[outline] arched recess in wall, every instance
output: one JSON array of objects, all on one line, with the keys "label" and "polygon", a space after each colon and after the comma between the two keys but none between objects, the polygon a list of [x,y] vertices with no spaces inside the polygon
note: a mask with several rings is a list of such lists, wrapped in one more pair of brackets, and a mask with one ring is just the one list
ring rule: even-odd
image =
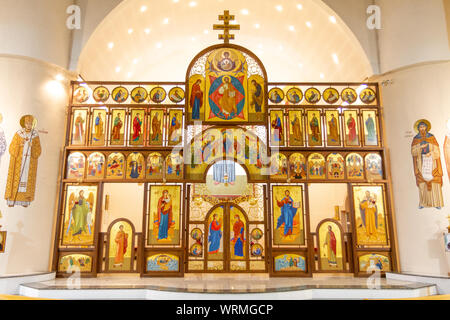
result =
[{"label": "arched recess in wall", "polygon": [[217,39],[217,32],[212,30],[212,25],[219,22],[217,17],[225,8],[237,17],[235,23],[241,24],[241,30],[236,32],[236,39],[233,43],[244,46],[255,53],[262,61],[267,68],[269,81],[362,81],[373,74],[371,65],[361,45],[351,30],[335,12],[320,0],[302,0],[300,8],[298,0],[280,0],[263,6],[259,1],[246,1],[244,5],[240,0],[188,1],[162,1],[125,0],[116,7],[98,26],[81,52],[77,71],[87,80],[134,81],[182,81],[188,64],[196,54],[206,47],[222,42]]}]

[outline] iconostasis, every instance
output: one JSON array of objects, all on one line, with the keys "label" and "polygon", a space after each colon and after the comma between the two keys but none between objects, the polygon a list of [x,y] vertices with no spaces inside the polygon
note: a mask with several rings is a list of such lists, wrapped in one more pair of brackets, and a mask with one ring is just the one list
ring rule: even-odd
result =
[{"label": "iconostasis", "polygon": [[[349,83],[270,83],[263,65],[257,57],[245,48],[233,45],[215,45],[199,53],[188,67],[185,82],[114,83],[110,82],[72,82],[73,95],[69,107],[64,162],[61,168],[61,186],[58,222],[60,228],[55,237],[54,267],[60,277],[67,275],[68,268],[78,268],[83,275],[90,276],[105,272],[136,272],[144,276],[181,276],[185,273],[202,272],[262,272],[277,276],[309,276],[317,272],[331,271],[352,273],[363,276],[370,267],[381,271],[396,270],[397,260],[393,229],[392,202],[377,84]],[[105,191],[111,183],[134,184],[141,187],[133,190],[143,195],[140,224],[126,213],[116,219],[105,218],[111,203]],[[312,217],[311,208],[326,195],[315,192],[313,197],[308,189],[321,184],[337,184],[345,190],[345,198],[330,204],[320,221]]]}]

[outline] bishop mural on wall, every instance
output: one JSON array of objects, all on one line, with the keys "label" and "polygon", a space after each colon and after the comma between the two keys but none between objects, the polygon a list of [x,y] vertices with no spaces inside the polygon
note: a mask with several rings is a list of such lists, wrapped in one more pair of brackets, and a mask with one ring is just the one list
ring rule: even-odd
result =
[{"label": "bishop mural on wall", "polygon": [[24,115],[20,121],[21,129],[15,134],[9,148],[10,161],[6,189],[5,198],[9,207],[19,206],[28,207],[34,199],[36,183],[36,176],[38,163],[38,159],[41,154],[41,147],[38,132],[36,129],[37,120],[31,115]]},{"label": "bishop mural on wall", "polygon": [[414,128],[417,133],[412,142],[411,150],[414,164],[414,172],[416,179],[416,183],[419,189],[420,202],[419,209],[436,207],[435,208],[440,209],[444,206],[442,190],[443,178],[443,173],[440,155],[439,145],[435,137],[430,133],[431,125],[429,121],[423,119],[417,121],[414,126]]}]

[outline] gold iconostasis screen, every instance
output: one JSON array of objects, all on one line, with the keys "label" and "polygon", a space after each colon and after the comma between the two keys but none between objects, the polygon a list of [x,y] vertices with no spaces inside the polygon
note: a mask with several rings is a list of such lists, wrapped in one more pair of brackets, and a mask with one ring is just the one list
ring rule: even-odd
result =
[{"label": "gold iconostasis screen", "polygon": [[[187,272],[264,272],[276,276],[310,276],[314,273],[329,270],[364,275],[369,270],[396,270],[397,260],[393,230],[392,203],[383,134],[378,84],[368,83],[270,83],[262,62],[247,49],[233,45],[215,45],[199,53],[188,67],[185,82],[145,82],[139,83],[73,82],[61,176],[62,187],[59,198],[58,231],[55,237],[56,248],[53,267],[61,277],[76,269],[88,277],[103,272],[137,272],[144,276],[180,276]],[[108,183],[144,183],[143,231],[137,231],[125,213],[104,232],[100,228],[105,203],[104,185]],[[309,185],[331,183],[342,185],[348,192],[350,199],[345,221],[335,218],[335,212],[314,231],[311,227],[311,203],[320,199],[310,197]]]}]

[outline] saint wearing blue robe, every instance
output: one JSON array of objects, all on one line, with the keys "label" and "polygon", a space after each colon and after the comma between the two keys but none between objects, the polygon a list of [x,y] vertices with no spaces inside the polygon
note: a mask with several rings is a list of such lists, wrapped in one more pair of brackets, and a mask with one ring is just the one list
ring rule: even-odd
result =
[{"label": "saint wearing blue robe", "polygon": [[281,214],[277,222],[277,230],[284,224],[284,236],[292,235],[293,231],[293,221],[298,209],[293,206],[294,202],[290,195],[290,193],[287,189],[285,192],[285,197],[279,202],[277,198],[277,204],[281,209]]},{"label": "saint wearing blue robe", "polygon": [[209,230],[209,235],[208,240],[209,244],[208,253],[213,254],[218,252],[220,248],[220,246],[222,235],[222,229],[221,231],[222,226],[220,222],[218,219],[217,214],[214,214],[213,219],[214,220],[210,223]]},{"label": "saint wearing blue robe", "polygon": [[173,220],[172,207],[172,203],[171,198],[167,190],[164,190],[163,193],[158,202],[158,207],[157,218],[154,222],[158,227],[158,235],[157,239],[160,240],[167,239],[169,229],[176,223]]},{"label": "saint wearing blue robe", "polygon": [[238,257],[244,257],[244,240],[245,242],[244,235],[245,227],[243,222],[240,219],[239,215],[235,215],[236,222],[234,223],[233,230],[234,236],[232,240],[233,243],[234,241],[234,255]]},{"label": "saint wearing blue robe", "polygon": [[375,123],[373,118],[369,115],[366,121],[365,122],[367,130],[367,137],[368,141],[372,142],[376,141],[375,127]]}]

